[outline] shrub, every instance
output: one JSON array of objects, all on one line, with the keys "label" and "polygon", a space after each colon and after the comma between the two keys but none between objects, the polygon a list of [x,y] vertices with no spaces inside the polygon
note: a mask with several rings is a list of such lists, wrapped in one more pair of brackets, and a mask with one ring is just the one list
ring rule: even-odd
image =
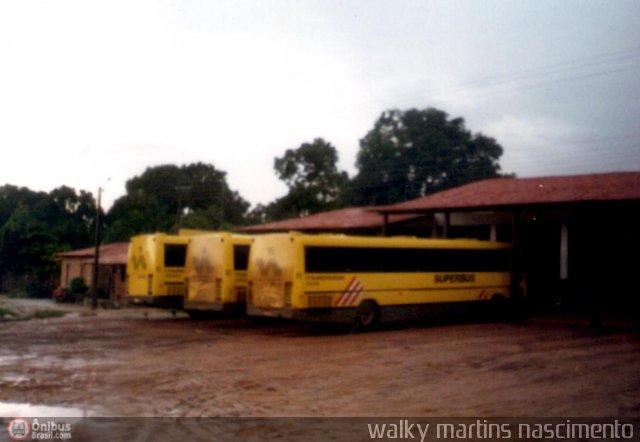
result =
[{"label": "shrub", "polygon": [[71,280],[69,289],[73,300],[77,302],[81,301],[87,293],[89,289],[83,277],[77,277]]},{"label": "shrub", "polygon": [[20,316],[18,313],[11,309],[4,307],[0,307],[0,319],[4,318],[5,316],[8,317],[16,318]]},{"label": "shrub", "polygon": [[37,310],[33,315],[33,317],[39,319],[56,318],[64,316],[66,312],[58,310]]},{"label": "shrub", "polygon": [[70,290],[72,294],[76,295],[80,294],[81,295],[87,293],[87,292],[89,288],[86,283],[84,277],[77,277],[73,279],[72,280],[70,284]]},{"label": "shrub", "polygon": [[11,298],[22,298],[26,297],[27,293],[24,289],[14,288],[13,289],[12,288],[8,294],[8,296]]},{"label": "shrub", "polygon": [[68,288],[58,287],[53,292],[52,296],[55,301],[60,302],[69,302],[73,300],[73,298],[69,289]]}]

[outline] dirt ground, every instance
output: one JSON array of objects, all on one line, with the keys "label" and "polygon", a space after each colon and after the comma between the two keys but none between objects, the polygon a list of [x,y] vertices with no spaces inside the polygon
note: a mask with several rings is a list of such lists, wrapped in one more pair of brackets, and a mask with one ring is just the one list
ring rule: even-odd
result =
[{"label": "dirt ground", "polygon": [[[519,323],[462,323],[454,321],[396,326],[375,332],[350,334],[348,330],[319,331],[307,325],[284,323],[255,323],[245,319],[191,320],[182,315],[153,309],[92,310],[78,306],[64,306],[68,312],[64,317],[0,322],[0,403],[20,403],[74,407],[91,416],[458,416],[640,416],[640,330],[636,327],[607,327],[597,332],[586,325],[546,320],[529,320]],[[61,307],[46,301],[18,301],[0,298],[0,304],[23,311]]]}]

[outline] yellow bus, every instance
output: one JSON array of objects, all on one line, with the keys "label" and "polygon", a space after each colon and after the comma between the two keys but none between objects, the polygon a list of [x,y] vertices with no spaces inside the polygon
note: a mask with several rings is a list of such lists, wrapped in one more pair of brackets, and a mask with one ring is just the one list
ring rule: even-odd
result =
[{"label": "yellow bus", "polygon": [[508,244],[475,240],[420,239],[404,237],[360,237],[337,235],[308,235],[296,233],[260,235],[253,240],[249,257],[247,313],[252,316],[280,317],[309,321],[340,322],[355,322],[364,328],[372,327],[381,322],[421,318],[441,311],[445,308],[492,301],[496,304],[504,304],[511,295],[510,248]]},{"label": "yellow bus", "polygon": [[214,311],[235,311],[244,313],[246,305],[247,277],[247,266],[251,237],[222,232],[192,237],[189,242],[186,253],[185,276],[186,288],[185,292],[184,309],[193,317],[200,316],[204,313]]},{"label": "yellow bus", "polygon": [[189,236],[179,236],[158,233],[139,235],[131,238],[127,266],[127,301],[137,304],[155,305],[163,307],[182,308],[184,293],[184,273],[186,252]]}]

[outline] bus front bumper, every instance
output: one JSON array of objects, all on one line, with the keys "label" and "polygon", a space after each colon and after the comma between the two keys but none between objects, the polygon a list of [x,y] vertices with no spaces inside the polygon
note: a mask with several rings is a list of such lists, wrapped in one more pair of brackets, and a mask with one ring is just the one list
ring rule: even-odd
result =
[{"label": "bus front bumper", "polygon": [[127,304],[139,305],[154,306],[165,308],[182,308],[183,302],[183,296],[167,295],[128,295],[124,298]]},{"label": "bus front bumper", "polygon": [[245,303],[225,303],[218,301],[211,302],[199,301],[184,301],[183,308],[186,311],[204,311],[227,312],[245,312]]},{"label": "bus front bumper", "polygon": [[354,322],[356,313],[356,308],[326,308],[304,309],[278,308],[265,308],[248,305],[246,309],[247,315],[252,316],[289,319],[294,321],[317,322],[350,323]]}]

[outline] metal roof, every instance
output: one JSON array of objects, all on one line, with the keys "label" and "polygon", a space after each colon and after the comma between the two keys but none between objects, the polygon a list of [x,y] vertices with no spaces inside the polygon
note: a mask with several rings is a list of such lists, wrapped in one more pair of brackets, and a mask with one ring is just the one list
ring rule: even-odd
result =
[{"label": "metal roof", "polygon": [[301,218],[295,218],[242,228],[237,230],[249,233],[295,230],[308,231],[339,231],[382,227],[383,221],[382,213],[389,215],[388,225],[416,218],[418,213],[441,211],[468,210],[485,210],[519,206],[602,201],[640,201],[640,172],[613,172],[615,173],[521,178],[494,178],[475,182],[405,202],[386,206],[353,207],[320,213]]},{"label": "metal roof", "polygon": [[[99,264],[110,265],[126,265],[128,256],[129,242],[121,242],[100,246]],[[57,253],[53,255],[53,260],[70,259],[76,258],[79,259],[84,259],[93,258],[95,254],[95,247],[94,247],[65,252]]]},{"label": "metal roof", "polygon": [[640,172],[618,172],[613,173],[522,178],[494,178],[471,183],[409,201],[378,208],[383,213],[418,213],[422,211],[488,209],[518,206],[586,202],[623,201],[640,201]]},{"label": "metal roof", "polygon": [[[354,229],[380,228],[383,224],[383,216],[378,212],[379,206],[373,206],[369,207],[353,207],[329,211],[300,218],[295,218],[257,225],[237,229],[240,231],[250,233],[297,230],[306,231],[314,230],[317,231],[341,231]],[[415,218],[415,215],[395,215],[390,217],[389,224]]]}]

